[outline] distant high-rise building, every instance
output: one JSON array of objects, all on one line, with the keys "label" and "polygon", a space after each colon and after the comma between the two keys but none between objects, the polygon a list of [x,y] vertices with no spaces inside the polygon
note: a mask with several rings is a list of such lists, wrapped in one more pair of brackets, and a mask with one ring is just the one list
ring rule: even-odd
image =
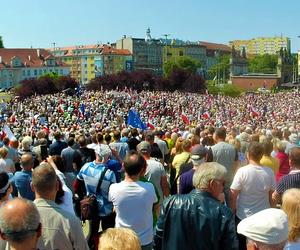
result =
[{"label": "distant high-rise building", "polygon": [[25,79],[34,78],[39,77],[48,73],[56,73],[59,75],[69,75],[70,71],[69,67],[65,64],[56,59],[51,53],[44,49],[10,49],[2,48],[0,51],[0,88],[7,89],[13,87],[21,81]]},{"label": "distant high-rise building", "polygon": [[241,51],[244,47],[245,49],[247,54],[249,55],[253,55],[272,54],[270,55],[277,54],[280,50],[281,48],[286,49],[289,53],[291,49],[291,43],[290,39],[291,38],[279,36],[281,37],[267,37],[255,38],[248,40],[238,40],[230,41],[228,45],[236,47],[234,48]]}]

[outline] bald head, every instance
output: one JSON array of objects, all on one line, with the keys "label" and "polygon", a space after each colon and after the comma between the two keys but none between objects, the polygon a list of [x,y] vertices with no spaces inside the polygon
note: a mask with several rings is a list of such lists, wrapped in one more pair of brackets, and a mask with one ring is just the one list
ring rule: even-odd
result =
[{"label": "bald head", "polygon": [[28,200],[20,198],[16,198],[5,203],[0,209],[0,221],[1,237],[11,243],[17,243],[19,244],[37,236],[36,239],[39,237],[41,228],[40,219],[39,213],[34,203]]},{"label": "bald head", "polygon": [[58,186],[57,177],[54,169],[47,163],[43,163],[33,170],[32,175],[32,184],[36,197],[53,200],[55,197],[57,190]]},{"label": "bald head", "polygon": [[31,170],[33,166],[33,162],[34,163],[32,154],[26,153],[22,155],[20,161],[20,163],[23,169],[26,170]]}]

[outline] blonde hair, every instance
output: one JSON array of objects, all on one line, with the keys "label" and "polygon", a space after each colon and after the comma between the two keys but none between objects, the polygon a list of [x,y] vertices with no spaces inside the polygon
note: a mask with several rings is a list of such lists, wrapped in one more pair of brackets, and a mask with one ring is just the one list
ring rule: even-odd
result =
[{"label": "blonde hair", "polygon": [[237,151],[241,151],[241,144],[240,140],[239,140],[235,138],[231,138],[233,139],[229,139],[228,143],[233,145]]},{"label": "blonde hair", "polygon": [[26,150],[28,150],[30,147],[32,143],[32,138],[29,136],[25,136],[22,141],[21,144],[22,144],[22,148]]},{"label": "blonde hair", "polygon": [[277,141],[275,146],[278,151],[281,152],[285,152],[286,148],[286,142],[280,140],[278,141]]},{"label": "blonde hair", "polygon": [[182,151],[182,144],[184,140],[182,137],[178,137],[175,144],[175,148],[176,154],[182,153],[183,149]]},{"label": "blonde hair", "polygon": [[195,172],[193,176],[193,184],[195,188],[200,189],[204,189],[208,187],[210,180],[217,179],[221,179],[225,177],[227,172],[226,168],[220,164],[216,162],[210,162],[208,163],[204,163],[199,166]]},{"label": "blonde hair", "polygon": [[7,155],[8,153],[8,152],[7,148],[2,147],[1,149],[0,147],[0,157],[4,159]]},{"label": "blonde hair", "polygon": [[141,250],[141,246],[140,241],[138,237],[134,231],[128,228],[109,228],[101,235],[99,243],[99,247],[98,250]]},{"label": "blonde hair", "polygon": [[288,239],[290,242],[294,242],[298,241],[299,238],[300,240],[300,189],[294,188],[285,191],[282,198],[282,207],[283,211],[285,211],[288,217],[289,231]]}]

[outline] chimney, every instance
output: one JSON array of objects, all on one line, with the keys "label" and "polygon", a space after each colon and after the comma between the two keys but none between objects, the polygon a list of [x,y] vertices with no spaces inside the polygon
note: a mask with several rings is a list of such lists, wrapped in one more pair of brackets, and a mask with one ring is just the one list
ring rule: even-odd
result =
[{"label": "chimney", "polygon": [[28,55],[28,60],[31,61],[31,55]]},{"label": "chimney", "polygon": [[41,55],[40,54],[40,49],[37,49],[37,55],[39,59]]},{"label": "chimney", "polygon": [[2,56],[0,56],[0,64],[2,64]]}]

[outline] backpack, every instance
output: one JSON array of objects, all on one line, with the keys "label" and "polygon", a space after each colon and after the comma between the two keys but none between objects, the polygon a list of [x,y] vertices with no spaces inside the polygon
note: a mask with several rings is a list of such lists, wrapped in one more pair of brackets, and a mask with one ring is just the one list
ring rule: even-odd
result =
[{"label": "backpack", "polygon": [[109,168],[105,167],[101,174],[96,190],[96,194],[95,194],[90,194],[84,197],[80,202],[80,208],[81,218],[83,221],[88,220],[92,220],[98,217],[99,208],[97,199],[96,195],[98,193],[100,192],[100,188],[105,174],[108,169]]}]

